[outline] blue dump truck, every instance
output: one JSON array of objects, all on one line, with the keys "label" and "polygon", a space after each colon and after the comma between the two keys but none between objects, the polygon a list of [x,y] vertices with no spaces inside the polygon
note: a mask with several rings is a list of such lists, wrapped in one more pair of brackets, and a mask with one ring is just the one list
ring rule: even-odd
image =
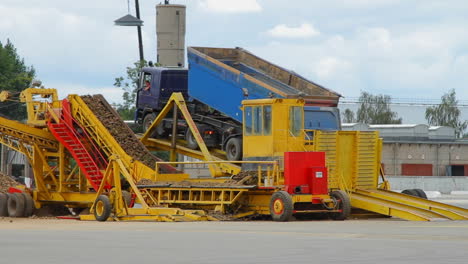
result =
[{"label": "blue dump truck", "polygon": [[[308,80],[293,72],[280,67],[256,56],[241,48],[223,48],[189,47],[188,52],[189,68],[145,67],[141,71],[136,103],[136,111],[135,120],[147,129],[165,105],[173,92],[181,92],[185,97],[189,110],[201,133],[207,146],[225,151],[228,160],[240,160],[242,156],[242,113],[240,108],[242,100],[249,99],[278,98],[302,98],[306,101],[304,129],[337,130],[341,129],[340,117],[337,105],[341,95]],[[183,120],[178,122],[178,133],[185,138],[188,148],[197,148],[197,144]],[[154,136],[163,138],[172,133],[172,119],[166,119],[157,128]]]}]

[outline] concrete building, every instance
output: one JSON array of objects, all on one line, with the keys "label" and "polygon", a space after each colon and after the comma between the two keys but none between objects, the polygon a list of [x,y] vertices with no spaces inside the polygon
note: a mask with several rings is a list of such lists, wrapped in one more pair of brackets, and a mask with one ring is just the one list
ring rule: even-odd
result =
[{"label": "concrete building", "polygon": [[349,124],[343,124],[343,130],[350,130],[379,131],[384,141],[383,151],[382,155],[385,174],[391,176],[468,176],[468,140],[456,140],[454,129],[449,127],[432,127],[422,124],[382,125],[369,125],[354,123]]}]

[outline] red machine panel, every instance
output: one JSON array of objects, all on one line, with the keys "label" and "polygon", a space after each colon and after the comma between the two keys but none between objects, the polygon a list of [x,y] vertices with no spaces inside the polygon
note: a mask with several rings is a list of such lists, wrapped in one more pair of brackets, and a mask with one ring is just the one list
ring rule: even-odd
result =
[{"label": "red machine panel", "polygon": [[310,193],[316,195],[324,194],[328,194],[328,178],[327,171],[326,167],[312,167],[308,169],[309,187]]},{"label": "red machine panel", "polygon": [[325,152],[285,152],[284,165],[285,186],[288,193],[293,194],[328,194],[327,172],[325,164]]}]

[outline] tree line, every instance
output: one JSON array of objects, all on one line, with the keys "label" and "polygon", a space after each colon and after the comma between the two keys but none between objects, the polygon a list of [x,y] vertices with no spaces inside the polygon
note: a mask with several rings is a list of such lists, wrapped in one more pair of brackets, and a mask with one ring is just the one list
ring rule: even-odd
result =
[{"label": "tree line", "polygon": [[[403,120],[397,113],[392,111],[390,107],[391,103],[391,97],[387,95],[373,95],[367,92],[361,92],[358,102],[359,106],[356,114],[348,108],[342,113],[342,119],[344,123],[384,124],[401,124]],[[434,106],[427,107],[425,113],[425,117],[429,125],[434,126],[445,126],[454,128],[456,137],[459,138],[468,136],[468,134],[463,134],[468,125],[468,120],[461,120],[461,112],[458,106],[458,101],[456,98],[456,92],[452,89],[441,97],[441,103]]]},{"label": "tree line", "polygon": [[24,120],[26,117],[26,109],[24,104],[18,102],[18,96],[20,92],[29,87],[35,75],[35,70],[33,66],[26,66],[24,59],[19,56],[16,49],[8,38],[4,46],[0,41],[0,91],[8,91],[12,94],[14,99],[9,101],[0,102],[0,114],[8,118],[16,120]]}]

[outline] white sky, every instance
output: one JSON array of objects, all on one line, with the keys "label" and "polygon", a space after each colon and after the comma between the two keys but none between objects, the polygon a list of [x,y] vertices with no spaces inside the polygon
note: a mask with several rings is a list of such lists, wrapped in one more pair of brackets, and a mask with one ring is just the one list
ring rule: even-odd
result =
[{"label": "white sky", "polygon": [[[172,0],[171,3],[187,5],[187,46],[242,47],[272,62],[295,71],[313,81],[338,92],[347,97],[358,97],[361,90],[376,94],[387,94],[395,98],[438,98],[450,89],[454,88],[460,100],[468,100],[468,18],[468,1],[412,0],[334,0],[320,1],[298,0],[294,1],[276,0]],[[127,13],[127,1],[121,0],[80,1],[64,0],[0,0],[0,41],[5,44],[7,37],[11,40],[28,65],[35,65],[38,77],[47,87],[59,88],[61,98],[70,93],[103,93],[110,102],[120,102],[121,92],[113,87],[114,78],[124,75],[126,67],[138,59],[138,52],[136,28],[114,26],[113,21]],[[155,6],[162,1],[140,0],[140,8],[144,22],[143,39],[146,59],[156,61]],[[134,1],[130,0],[131,12],[134,15]]]}]

